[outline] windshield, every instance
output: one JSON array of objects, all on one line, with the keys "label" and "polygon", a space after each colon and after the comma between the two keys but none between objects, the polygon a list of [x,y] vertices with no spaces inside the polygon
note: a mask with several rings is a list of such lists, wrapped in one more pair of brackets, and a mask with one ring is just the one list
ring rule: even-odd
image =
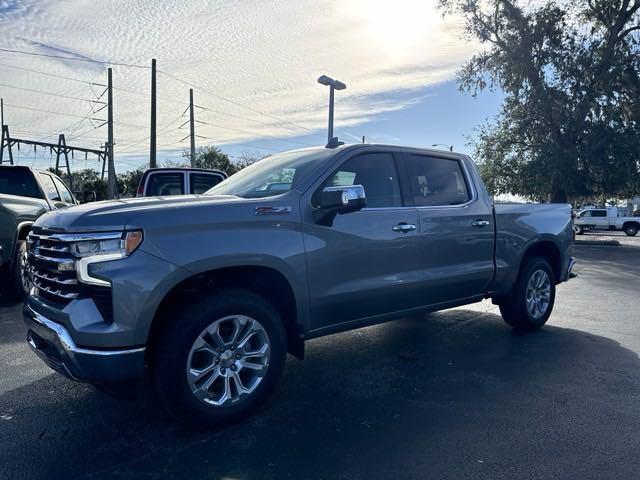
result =
[{"label": "windshield", "polygon": [[300,150],[273,155],[257,162],[245,168],[207,191],[205,195],[232,195],[247,198],[256,198],[267,197],[281,194],[296,188],[311,172],[318,163],[336,152],[329,149],[314,149],[312,150]]}]

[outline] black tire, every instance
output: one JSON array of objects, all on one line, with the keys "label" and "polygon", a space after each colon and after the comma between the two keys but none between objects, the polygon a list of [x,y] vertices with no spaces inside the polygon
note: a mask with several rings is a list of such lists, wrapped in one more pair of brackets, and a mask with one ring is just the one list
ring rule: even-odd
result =
[{"label": "black tire", "polygon": [[[500,311],[505,322],[516,330],[527,331],[533,331],[542,327],[547,321],[552,312],[555,300],[556,283],[554,273],[547,260],[541,257],[533,256],[529,256],[523,263],[510,296],[500,302]],[[549,280],[549,285],[550,289],[548,306],[542,315],[537,318],[528,311],[527,304],[527,288],[532,277],[538,271],[545,272]]]},{"label": "black tire", "polygon": [[626,235],[629,236],[636,236],[638,232],[638,226],[633,224],[625,226],[624,230]]},{"label": "black tire", "polygon": [[574,230],[577,235],[583,235],[584,233],[584,229],[580,226],[576,226],[578,225],[574,226]]},{"label": "black tire", "polygon": [[[183,423],[193,428],[201,429],[219,426],[239,420],[251,414],[265,401],[275,388],[282,374],[286,357],[286,335],[282,321],[277,311],[262,297],[244,290],[229,289],[196,303],[177,316],[163,332],[152,347],[153,354],[151,367],[154,386],[162,404],[169,413]],[[197,398],[191,390],[187,376],[187,365],[191,348],[198,336],[209,326],[219,319],[235,315],[245,315],[257,320],[266,332],[270,343],[270,351],[268,367],[264,376],[253,392],[238,402],[219,406],[208,404]]]},{"label": "black tire", "polygon": [[26,260],[26,240],[19,240],[16,245],[14,254],[10,268],[5,271],[1,282],[2,286],[2,294],[7,298],[19,302],[24,300],[29,293],[31,283],[23,284],[23,274],[27,275],[25,262]]}]

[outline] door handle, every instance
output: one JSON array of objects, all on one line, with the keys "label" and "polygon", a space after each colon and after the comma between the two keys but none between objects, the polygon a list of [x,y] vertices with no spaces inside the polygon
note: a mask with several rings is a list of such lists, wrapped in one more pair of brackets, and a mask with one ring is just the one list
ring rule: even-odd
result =
[{"label": "door handle", "polygon": [[395,232],[407,233],[411,231],[416,230],[416,225],[410,224],[409,224],[402,222],[392,227],[392,230]]},{"label": "door handle", "polygon": [[482,227],[489,226],[490,224],[490,222],[485,220],[477,220],[473,222],[472,223],[471,225],[475,227]]}]

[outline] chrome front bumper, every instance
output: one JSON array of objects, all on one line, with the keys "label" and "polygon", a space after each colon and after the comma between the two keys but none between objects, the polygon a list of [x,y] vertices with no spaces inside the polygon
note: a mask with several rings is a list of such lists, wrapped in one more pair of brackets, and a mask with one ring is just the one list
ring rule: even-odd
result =
[{"label": "chrome front bumper", "polygon": [[23,310],[24,321],[28,328],[27,339],[30,346],[38,356],[54,370],[74,380],[93,383],[125,381],[141,377],[144,373],[145,347],[141,347],[122,349],[89,349],[77,346],[64,326],[45,317],[26,304]]}]

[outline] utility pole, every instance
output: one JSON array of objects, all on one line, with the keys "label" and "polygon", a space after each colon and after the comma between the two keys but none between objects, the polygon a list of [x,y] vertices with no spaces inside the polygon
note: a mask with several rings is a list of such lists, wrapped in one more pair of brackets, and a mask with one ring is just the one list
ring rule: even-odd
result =
[{"label": "utility pole", "polygon": [[365,137],[363,134],[362,138],[362,142],[364,145],[365,141]]},{"label": "utility pole", "polygon": [[151,76],[151,109],[150,151],[150,168],[156,168],[157,164],[156,163],[156,59],[152,59]]},{"label": "utility pole", "polygon": [[0,164],[1,166],[3,160],[4,142],[4,132],[5,134],[4,127],[4,102],[3,98],[0,98],[0,127],[1,131],[0,138]]},{"label": "utility pole", "polygon": [[189,92],[190,98],[189,96],[190,119],[190,162],[192,168],[195,164],[195,127],[194,110],[193,93],[193,89],[190,89]]},{"label": "utility pole", "polygon": [[108,84],[107,89],[108,99],[107,98],[108,105],[108,117],[107,121],[108,129],[107,149],[108,157],[108,199],[112,199],[116,198],[116,181],[115,176],[114,153],[113,122],[113,101],[112,78],[112,68],[108,68]]}]

